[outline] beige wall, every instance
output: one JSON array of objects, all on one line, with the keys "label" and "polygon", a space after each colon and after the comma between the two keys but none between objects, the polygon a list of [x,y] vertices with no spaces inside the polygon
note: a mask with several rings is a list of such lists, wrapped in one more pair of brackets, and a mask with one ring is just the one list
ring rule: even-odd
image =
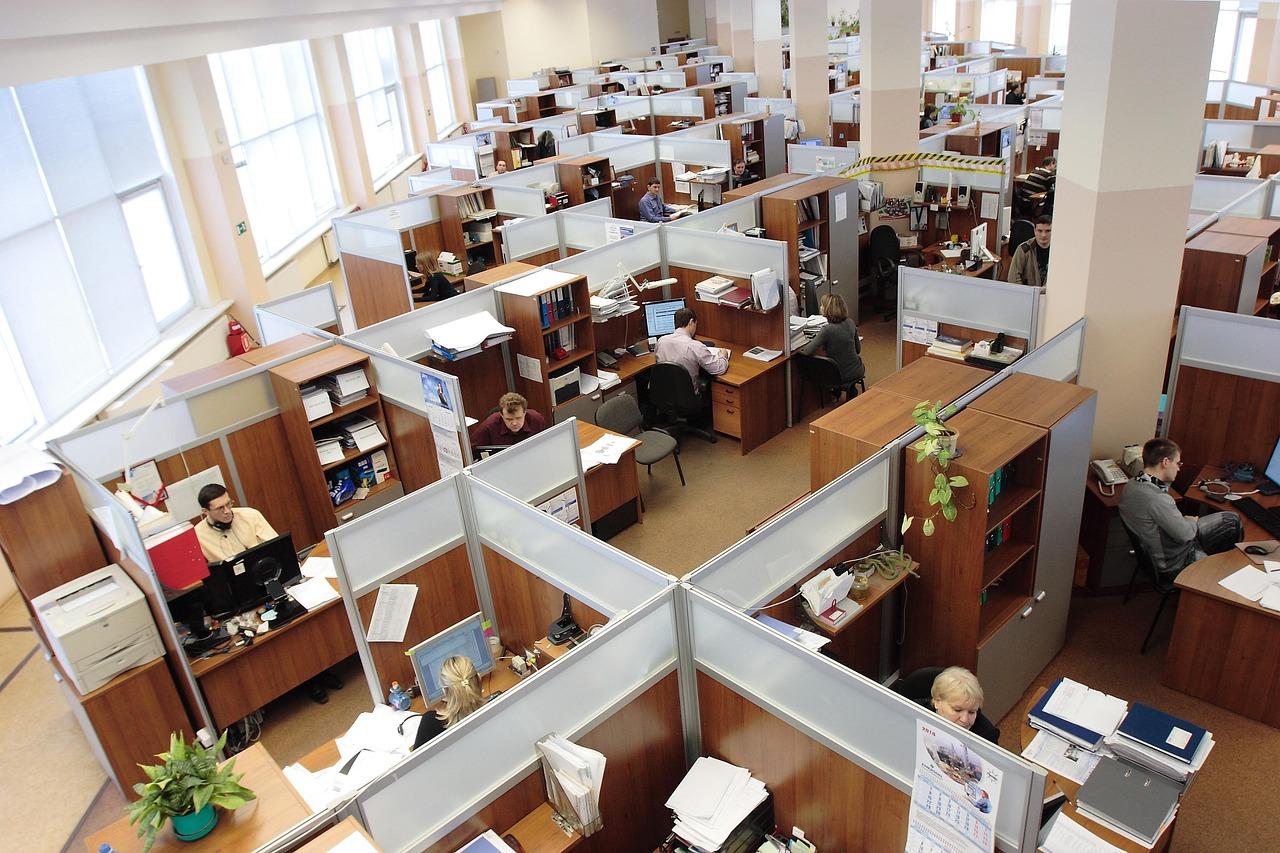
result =
[{"label": "beige wall", "polygon": [[479,15],[468,15],[458,19],[466,76],[466,87],[474,103],[479,101],[475,81],[487,77],[495,77],[498,97],[505,96],[505,81],[512,76],[509,70],[505,43],[502,33],[502,22],[500,13],[488,13]]},{"label": "beige wall", "polygon": [[591,54],[583,65],[588,65],[601,59],[616,57],[629,57],[646,55],[660,42],[658,10],[655,0],[590,0],[586,5]]},{"label": "beige wall", "polygon": [[[511,78],[529,77],[540,68],[550,66],[578,68],[592,65],[597,59],[592,55],[585,0],[506,0],[501,15],[506,53]],[[505,96],[505,81],[499,81],[499,96]]]},{"label": "beige wall", "polygon": [[674,35],[682,35],[691,37],[690,0],[658,0],[657,5],[658,29],[662,41],[670,40]]}]

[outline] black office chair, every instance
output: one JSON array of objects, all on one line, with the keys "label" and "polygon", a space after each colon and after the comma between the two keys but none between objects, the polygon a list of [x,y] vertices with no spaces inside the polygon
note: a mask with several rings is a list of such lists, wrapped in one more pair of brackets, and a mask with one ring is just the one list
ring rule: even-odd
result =
[{"label": "black office chair", "polygon": [[1030,220],[1024,219],[1017,219],[1012,222],[1010,228],[1009,243],[1010,255],[1021,245],[1027,241],[1034,238],[1034,224]]},{"label": "black office chair", "polygon": [[710,389],[706,388],[701,396],[695,393],[690,375],[682,366],[672,363],[657,363],[649,370],[649,403],[658,413],[658,426],[678,439],[688,431],[713,443],[718,442],[714,431],[698,425],[709,423],[711,402]]},{"label": "black office chair", "polygon": [[[882,319],[887,321],[896,314],[896,307],[890,304],[889,297],[896,294],[898,266],[904,263],[904,250],[901,248],[897,232],[889,225],[880,225],[870,231],[868,247],[870,267],[872,271],[875,301],[882,314]],[[919,267],[924,265],[923,256],[918,249],[906,249],[905,254],[905,262],[908,266]]]},{"label": "black office chair", "polygon": [[1158,571],[1136,534],[1121,519],[1121,523],[1128,538],[1135,557],[1135,567],[1122,603],[1127,603],[1131,595],[1137,577],[1140,571],[1148,577],[1153,587],[1162,597],[1140,650],[1140,654],[1145,654],[1154,631],[1167,601],[1179,592],[1174,583],[1175,573],[1163,573]]},{"label": "black office chair", "polygon": [[595,411],[595,424],[612,431],[637,438],[643,443],[635,451],[636,463],[645,465],[651,477],[653,464],[669,456],[673,457],[683,487],[685,483],[679,456],[679,444],[676,438],[664,431],[657,429],[641,431],[642,415],[636,400],[627,393],[620,393],[607,400]]},{"label": "black office chair", "polygon": [[860,387],[865,392],[865,379],[859,379],[849,383],[842,383],[838,366],[830,357],[818,355],[807,356],[796,352],[791,358],[796,365],[801,383],[801,397],[803,397],[803,387],[810,384],[815,385],[818,390],[821,410],[827,407],[827,394],[830,390],[833,399],[838,398],[842,391],[847,391],[851,399],[857,395]]},{"label": "black office chair", "polygon": [[[894,692],[933,711],[931,696],[933,682],[946,667],[925,667],[914,671],[893,684],[891,688]],[[970,730],[975,734],[993,743],[999,744],[999,729],[979,710]]]}]

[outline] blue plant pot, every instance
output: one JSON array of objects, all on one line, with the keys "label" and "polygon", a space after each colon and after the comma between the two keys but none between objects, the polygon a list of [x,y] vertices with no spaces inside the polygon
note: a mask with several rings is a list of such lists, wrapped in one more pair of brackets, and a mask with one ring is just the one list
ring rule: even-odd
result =
[{"label": "blue plant pot", "polygon": [[209,834],[217,824],[218,816],[212,804],[208,804],[200,811],[170,818],[173,825],[174,833],[179,840],[190,842],[201,838]]}]

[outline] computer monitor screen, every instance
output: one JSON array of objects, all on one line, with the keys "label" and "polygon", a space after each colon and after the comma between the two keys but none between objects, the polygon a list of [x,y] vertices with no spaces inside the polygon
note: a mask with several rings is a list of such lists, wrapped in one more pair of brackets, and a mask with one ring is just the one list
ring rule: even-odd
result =
[{"label": "computer monitor screen", "polygon": [[300,579],[300,567],[290,533],[286,533],[253,546],[229,559],[210,565],[210,578],[205,580],[209,594],[205,600],[211,613],[224,609],[229,602],[233,612],[243,612],[264,603],[268,598],[259,573],[267,568],[261,564],[267,559],[274,559],[279,566],[279,581],[284,587]]},{"label": "computer monitor screen", "polygon": [[977,258],[983,257],[987,247],[987,242],[988,224],[983,221],[971,229],[969,237],[970,249],[971,256]]},{"label": "computer monitor screen", "polygon": [[805,146],[809,146],[818,147],[822,145],[822,140],[819,138],[806,138],[804,139],[799,139],[797,144]]},{"label": "computer monitor screen", "polygon": [[675,332],[674,315],[678,309],[685,308],[685,300],[681,298],[644,303],[646,326],[649,337],[657,337]]},{"label": "computer monitor screen", "polygon": [[483,675],[493,670],[495,663],[484,633],[482,613],[477,613],[409,649],[408,653],[412,661],[419,686],[427,704],[439,700],[443,695],[443,686],[440,676],[441,667],[449,657],[462,656],[470,659],[478,674]]},{"label": "computer monitor screen", "polygon": [[1264,471],[1265,477],[1275,485],[1280,486],[1280,437],[1278,437],[1269,461]]}]

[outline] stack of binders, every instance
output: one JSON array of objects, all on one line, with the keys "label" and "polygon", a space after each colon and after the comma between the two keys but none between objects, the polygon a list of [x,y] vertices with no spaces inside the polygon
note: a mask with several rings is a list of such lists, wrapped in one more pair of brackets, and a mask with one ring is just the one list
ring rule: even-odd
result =
[{"label": "stack of binders", "polygon": [[1185,786],[1153,771],[1147,770],[1120,759],[1104,757],[1078,792],[1076,804],[1081,814],[1150,849],[1175,817],[1180,796]]},{"label": "stack of binders", "polygon": [[362,368],[357,367],[317,380],[316,384],[327,392],[332,404],[340,407],[348,405],[369,395],[369,383]]},{"label": "stack of binders", "polygon": [[1177,782],[1189,782],[1203,765],[1215,744],[1212,734],[1199,726],[1140,703],[1134,703],[1114,734],[1106,738],[1106,744],[1116,756],[1129,762],[1159,773]]},{"label": "stack of binders", "polygon": [[1113,734],[1126,713],[1127,707],[1124,701],[1066,678],[1061,678],[1050,687],[1041,699],[1029,712],[1029,722],[1035,728],[1051,732],[1079,746],[1096,751],[1107,736]]}]

